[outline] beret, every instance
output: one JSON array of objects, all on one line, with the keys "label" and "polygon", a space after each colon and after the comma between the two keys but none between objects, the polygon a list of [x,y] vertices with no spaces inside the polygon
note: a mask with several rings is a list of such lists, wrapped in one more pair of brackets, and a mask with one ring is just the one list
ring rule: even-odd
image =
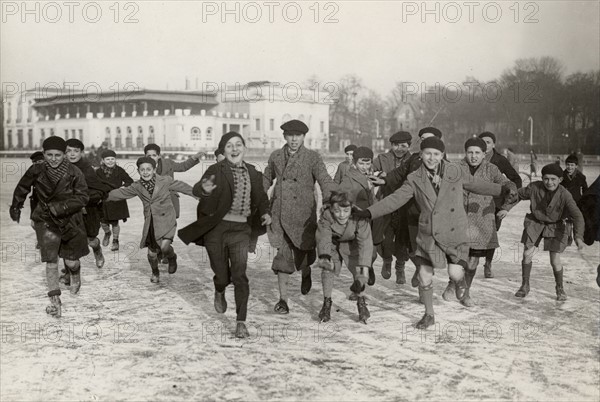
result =
[{"label": "beret", "polygon": [[547,175],[554,175],[560,178],[561,177],[563,176],[563,171],[561,167],[557,164],[555,163],[550,163],[552,164],[545,165],[542,169],[541,174],[542,172],[542,176]]},{"label": "beret", "polygon": [[112,157],[116,158],[117,157],[116,153],[112,150],[106,150],[102,152],[101,157],[101,158]]},{"label": "beret", "polygon": [[391,136],[389,141],[392,143],[406,143],[404,142],[410,143],[412,139],[412,137],[410,133],[406,131],[400,131],[395,133]]},{"label": "beret", "polygon": [[302,135],[306,134],[309,130],[305,123],[299,120],[290,120],[279,127],[283,130],[283,135],[294,135],[294,134],[298,135]]},{"label": "beret", "polygon": [[437,137],[433,136],[435,137],[429,137],[423,140],[420,145],[420,149],[423,150],[427,148],[433,148],[439,150],[440,152],[444,152],[445,150],[445,146],[442,140]]},{"label": "beret", "polygon": [[354,162],[358,161],[360,159],[370,159],[372,160],[374,156],[373,152],[370,148],[362,146],[356,149],[353,154],[353,158]]},{"label": "beret", "polygon": [[496,141],[496,138],[494,134],[490,132],[483,132],[477,137],[482,138],[487,137],[491,138],[495,145]]},{"label": "beret", "polygon": [[479,147],[485,153],[487,149],[487,145],[483,139],[477,137],[473,137],[468,139],[465,143],[465,151],[470,147],[474,146]]},{"label": "beret", "polygon": [[44,155],[42,151],[37,151],[30,155],[30,157],[31,161],[35,163],[36,162],[40,160],[44,160],[45,159]]},{"label": "beret", "polygon": [[67,151],[66,150],[66,145],[67,147],[65,140],[60,137],[54,136],[50,136],[43,141],[42,147],[44,151],[49,150],[59,150],[63,152]]},{"label": "beret", "polygon": [[578,164],[578,159],[576,155],[572,154],[566,158],[565,163],[571,163]]},{"label": "beret", "polygon": [[79,140],[75,138],[71,138],[71,139],[66,140],[66,146],[74,148],[77,148],[81,150],[84,150],[84,144]]},{"label": "beret", "polygon": [[150,143],[152,144],[147,144],[144,148],[144,154],[145,154],[150,150],[155,150],[157,154],[160,154],[161,152],[161,147],[156,144]]},{"label": "beret", "polygon": [[138,168],[139,168],[141,164],[148,163],[152,165],[154,169],[155,167],[156,169],[156,161],[153,159],[149,157],[144,156],[137,159],[136,164]]},{"label": "beret", "polygon": [[224,149],[226,145],[229,140],[235,137],[239,137],[244,145],[245,147],[245,141],[242,136],[242,135],[234,131],[230,131],[222,136],[219,142],[218,146],[218,150],[219,150],[221,154],[224,154]]},{"label": "beret", "polygon": [[357,148],[357,146],[353,144],[349,144],[351,145],[346,146],[344,150],[344,154],[345,153],[352,151],[355,151]]},{"label": "beret", "polygon": [[434,127],[425,127],[420,130],[418,135],[420,139],[424,134],[428,133],[432,134],[436,137],[440,139],[442,138],[442,132],[438,129]]}]

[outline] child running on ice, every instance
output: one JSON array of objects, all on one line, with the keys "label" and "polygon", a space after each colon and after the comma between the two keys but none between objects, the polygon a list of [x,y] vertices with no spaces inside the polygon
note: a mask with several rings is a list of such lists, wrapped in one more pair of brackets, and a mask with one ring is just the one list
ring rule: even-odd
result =
[{"label": "child running on ice", "polygon": [[128,187],[124,187],[110,191],[107,201],[115,201],[124,200],[138,196],[142,201],[144,208],[144,225],[140,248],[148,247],[148,258],[152,271],[151,283],[159,283],[158,254],[159,250],[168,260],[168,270],[171,275],[177,271],[177,257],[171,245],[176,232],[176,215],[171,196],[171,190],[194,197],[191,186],[183,182],[175,180],[168,176],[161,176],[156,174],[156,162],[151,157],[141,157],[136,162],[140,176],[140,180],[135,182]]}]

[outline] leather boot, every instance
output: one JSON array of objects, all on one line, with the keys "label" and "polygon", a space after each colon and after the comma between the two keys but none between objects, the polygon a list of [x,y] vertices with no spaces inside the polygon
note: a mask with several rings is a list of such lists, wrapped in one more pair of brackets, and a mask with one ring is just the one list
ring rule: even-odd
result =
[{"label": "leather boot", "polygon": [[221,292],[219,292],[215,290],[214,303],[214,307],[217,312],[222,314],[226,312],[227,308],[227,303],[225,297],[225,291]]},{"label": "leather boot", "polygon": [[[61,309],[61,304],[62,304],[60,299],[59,294],[54,294],[49,296],[51,304],[46,307],[46,313],[51,315],[57,318],[60,318],[62,314]],[[48,293],[52,293],[54,292],[50,292]]]},{"label": "leather boot", "polygon": [[[384,279],[389,279],[391,276],[391,271],[392,259],[390,258],[388,259],[384,259],[383,262],[381,274]],[[371,285],[370,282],[369,285]]]},{"label": "leather boot", "polygon": [[326,322],[330,321],[332,303],[332,299],[329,297],[325,297],[324,300],[323,305],[320,311],[318,317],[319,315],[320,322]]},{"label": "leather boot", "polygon": [[563,276],[564,268],[559,271],[555,271],[553,270],[554,275],[556,284],[556,288],[557,301],[565,301],[567,300],[567,296],[564,290],[563,285]]},{"label": "leather boot", "polygon": [[78,294],[79,291],[81,286],[80,267],[80,262],[77,262],[74,268],[69,269],[70,273],[70,292],[73,296],[74,295]]},{"label": "leather boot", "polygon": [[301,294],[304,295],[308,294],[311,289],[312,285],[311,270],[310,266],[302,270],[302,271]]},{"label": "leather boot", "polygon": [[532,265],[532,263],[527,263],[529,264],[522,263],[522,284],[518,291],[516,292],[515,296],[518,297],[523,298],[527,296],[530,290],[530,286],[529,281]]},{"label": "leather boot", "polygon": [[406,283],[405,274],[405,263],[400,263],[396,261],[395,269],[396,273],[396,284],[404,284]]},{"label": "leather boot", "polygon": [[472,307],[475,305],[473,301],[470,297],[470,290],[472,283],[473,280],[476,273],[476,268],[475,270],[471,270],[467,269],[465,272],[465,279],[467,287],[465,291],[463,299],[461,300],[461,304],[462,304],[466,307]]},{"label": "leather boot", "polygon": [[148,260],[150,264],[152,271],[151,283],[159,283],[159,278],[160,274],[158,266],[158,261],[159,261],[157,257],[152,257],[148,254]]}]

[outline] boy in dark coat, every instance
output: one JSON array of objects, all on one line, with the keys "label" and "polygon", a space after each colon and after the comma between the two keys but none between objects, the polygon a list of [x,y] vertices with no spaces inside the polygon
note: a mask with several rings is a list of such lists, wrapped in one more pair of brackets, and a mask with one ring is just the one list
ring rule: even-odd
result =
[{"label": "boy in dark coat", "polygon": [[170,177],[156,174],[156,163],[151,157],[141,157],[136,162],[140,176],[140,180],[136,181],[129,186],[110,191],[107,201],[117,201],[129,199],[138,196],[144,205],[144,224],[142,236],[140,243],[140,249],[148,247],[148,258],[152,271],[151,283],[158,283],[160,274],[158,267],[159,262],[158,255],[159,251],[167,258],[169,275],[175,273],[177,269],[177,256],[171,245],[175,235],[177,222],[171,195],[173,190],[193,197],[192,187],[184,182],[174,180]]},{"label": "boy in dark coat", "polygon": [[565,159],[566,167],[562,176],[563,179],[561,183],[571,194],[575,202],[578,203],[582,195],[588,188],[585,175],[578,169],[578,159],[576,155],[571,154]]},{"label": "boy in dark coat", "polygon": [[570,224],[566,222],[569,216],[573,221],[573,229],[575,242],[579,250],[583,248],[584,219],[570,192],[560,185],[563,174],[562,168],[555,164],[550,164],[543,167],[542,172],[542,181],[532,182],[527,187],[518,190],[519,200],[531,200],[531,213],[526,214],[521,242],[524,246],[522,265],[522,285],[515,295],[517,297],[526,297],[530,290],[529,281],[533,255],[543,238],[544,241],[544,251],[548,251],[555,279],[557,300],[562,301],[567,299],[563,286],[563,267],[561,262],[560,255],[571,242],[570,235]]},{"label": "boy in dark coat", "polygon": [[352,144],[346,146],[344,150],[346,157],[346,159],[339,164],[336,172],[334,177],[334,181],[339,184],[341,183],[345,175],[353,162],[353,154],[357,147],[356,145]]},{"label": "boy in dark coat", "polygon": [[365,323],[370,316],[364,294],[367,278],[364,271],[371,266],[374,252],[371,235],[371,226],[369,220],[362,220],[351,217],[352,203],[345,193],[332,192],[331,196],[324,204],[324,209],[319,220],[316,236],[319,259],[315,266],[323,269],[321,274],[324,298],[324,302],[319,314],[319,318],[322,323],[330,320],[332,302],[331,298],[334,280],[334,276],[339,276],[343,261],[353,275],[354,281],[351,287],[352,293],[357,295],[357,305],[359,316],[359,321]]},{"label": "boy in dark coat", "polygon": [[194,187],[194,194],[200,198],[198,206],[198,221],[179,231],[179,237],[186,243],[195,242],[206,247],[214,275],[213,279],[215,288],[214,305],[216,311],[221,314],[226,312],[225,288],[232,282],[234,287],[237,325],[235,335],[239,338],[247,338],[249,334],[245,325],[249,295],[249,281],[246,274],[249,246],[253,226],[263,227],[272,223],[269,211],[268,198],[263,188],[262,176],[253,165],[247,164],[243,159],[246,150],[244,138],[238,132],[228,132],[220,139],[219,148],[226,159],[210,166],[201,179]]},{"label": "boy in dark coat", "polygon": [[61,306],[58,267],[58,259],[63,258],[70,274],[71,293],[76,294],[80,287],[80,258],[89,253],[81,210],[88,202],[88,193],[85,178],[82,172],[65,159],[66,143],[61,137],[51,136],[43,142],[44,155],[45,159],[44,163],[34,164],[27,170],[15,189],[10,210],[11,219],[18,223],[20,218],[21,210],[29,192],[35,187],[37,204],[32,215],[37,238],[39,243],[42,262],[46,262],[46,276],[51,304],[46,308],[46,312],[57,317],[61,317]]},{"label": "boy in dark coat", "polygon": [[[111,251],[115,251],[119,250],[119,237],[120,231],[119,220],[126,221],[129,216],[128,206],[126,200],[114,202],[104,202],[102,206],[102,214],[101,225],[105,234],[102,243],[103,246],[108,246],[112,233],[113,237]],[[127,187],[133,183],[133,180],[124,169],[116,164],[116,153],[112,150],[105,150],[101,156],[102,160],[100,167],[96,172],[99,178],[113,189],[119,188],[123,186]]]}]

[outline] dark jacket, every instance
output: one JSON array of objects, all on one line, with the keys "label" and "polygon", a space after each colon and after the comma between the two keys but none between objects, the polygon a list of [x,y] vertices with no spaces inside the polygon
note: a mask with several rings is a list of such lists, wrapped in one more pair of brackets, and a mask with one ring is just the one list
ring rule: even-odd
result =
[{"label": "dark jacket", "polygon": [[[161,157],[158,161],[156,173],[162,176],[166,176],[174,178],[174,172],[184,172],[190,169],[199,163],[199,161],[191,157],[181,162],[177,162],[171,159],[163,158]],[[176,214],[176,218],[179,218],[180,210],[179,196],[177,192],[173,191],[172,190],[171,195]]]},{"label": "dark jacket", "polygon": [[73,165],[80,169],[83,174],[84,174],[88,189],[89,200],[86,207],[98,206],[99,203],[105,198],[112,188],[108,184],[103,182],[97,175],[96,172],[86,158],[82,158],[77,162],[73,164]]},{"label": "dark jacket", "polygon": [[600,177],[598,177],[584,193],[577,204],[583,215],[585,226],[583,238],[585,244],[592,245],[596,241],[600,241]]},{"label": "dark jacket", "polygon": [[575,202],[579,201],[582,195],[588,188],[585,175],[582,174],[579,170],[575,170],[575,171],[572,177],[570,177],[565,169],[563,173],[563,177],[562,186],[566,188],[571,194]]},{"label": "dark jacket", "polygon": [[[197,209],[197,221],[178,231],[179,238],[186,244],[193,242],[199,245],[203,245],[204,235],[214,228],[230,210],[234,195],[234,178],[228,161],[224,160],[210,166],[206,171],[199,182],[194,185],[192,193],[200,199]],[[263,178],[261,173],[252,165],[244,162],[250,176],[251,190],[251,214],[248,221],[252,228],[253,233],[251,237],[258,236],[265,233],[266,229],[260,224],[260,217],[269,212],[269,204],[267,196],[263,188]],[[211,176],[215,176],[216,189],[208,196],[204,195],[201,184],[203,179]]]},{"label": "dark jacket", "polygon": [[[111,189],[116,189],[122,186],[126,187],[132,184],[133,180],[122,167],[115,165],[113,173],[107,178],[102,168],[95,171],[97,175],[105,184],[109,185]],[[130,217],[126,200],[116,201],[104,202],[102,208],[104,221],[112,221],[125,220]]]}]

